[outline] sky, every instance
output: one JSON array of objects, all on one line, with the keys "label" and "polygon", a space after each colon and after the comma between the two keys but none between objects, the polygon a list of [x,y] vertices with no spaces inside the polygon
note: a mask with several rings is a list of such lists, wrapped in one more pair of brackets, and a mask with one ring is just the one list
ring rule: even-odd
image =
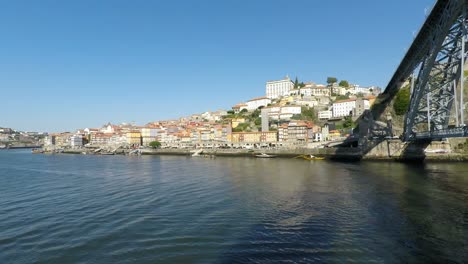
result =
[{"label": "sky", "polygon": [[386,1],[364,0],[235,0],[184,0],[83,0],[79,1],[41,0],[0,0],[0,97],[1,103],[0,126],[26,131],[52,132],[73,131],[78,128],[99,127],[108,122],[145,124],[152,121],[172,119],[192,114],[231,108],[236,104],[265,94],[265,81],[281,79],[287,75],[305,82],[325,83],[328,75],[363,86],[375,85],[385,88],[433,4],[436,0],[400,0]]}]

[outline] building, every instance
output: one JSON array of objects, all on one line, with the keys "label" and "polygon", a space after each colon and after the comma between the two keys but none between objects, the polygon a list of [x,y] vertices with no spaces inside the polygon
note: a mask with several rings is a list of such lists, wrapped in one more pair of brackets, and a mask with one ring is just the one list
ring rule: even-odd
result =
[{"label": "building", "polygon": [[97,133],[92,133],[94,134],[90,134],[90,144],[93,145],[101,146],[108,145],[113,134]]},{"label": "building", "polygon": [[82,135],[74,135],[70,137],[70,146],[73,147],[79,147],[83,146],[83,139]]},{"label": "building", "polygon": [[141,132],[137,130],[132,130],[126,133],[127,141],[128,144],[136,146],[140,146],[141,144]]},{"label": "building", "polygon": [[244,103],[239,103],[232,107],[232,109],[235,113],[239,113],[240,112],[244,109],[248,110],[246,109],[248,109],[248,105]]},{"label": "building", "polygon": [[288,124],[285,123],[285,124],[280,125],[278,128],[278,141],[281,142],[286,142],[288,138]]},{"label": "building", "polygon": [[333,112],[329,110],[324,110],[326,111],[319,111],[318,114],[318,118],[323,120],[332,118],[333,116]]},{"label": "building", "polygon": [[359,98],[357,99],[356,100],[355,107],[353,110],[353,116],[357,116],[355,117],[361,116],[364,112],[365,110],[369,110],[370,108],[370,103],[369,99],[365,98]]},{"label": "building", "polygon": [[[275,105],[263,108],[262,109],[262,118],[264,114],[265,115],[268,115],[268,118],[274,120],[289,120],[292,116],[297,114],[301,114],[302,110],[301,106],[293,105],[286,105],[282,106],[278,105]],[[262,123],[263,124],[266,122]]]},{"label": "building", "polygon": [[272,143],[277,142],[277,134],[274,130],[273,132],[233,132],[231,135],[231,142],[234,143],[253,143],[251,144],[258,143]]},{"label": "building", "polygon": [[51,134],[47,135],[44,139],[44,145],[47,146],[55,145],[56,137],[54,134]]},{"label": "building", "polygon": [[270,99],[266,97],[258,97],[260,98],[255,98],[250,100],[246,102],[248,112],[249,111],[253,111],[259,108],[260,107],[264,107],[271,103],[271,99]]},{"label": "building", "polygon": [[268,132],[269,130],[269,116],[270,108],[262,108],[261,111],[261,131],[264,132]]},{"label": "building", "polygon": [[142,145],[145,146],[149,146],[149,143],[153,141],[156,141],[159,129],[155,128],[148,127],[144,127],[140,129],[141,133]]},{"label": "building", "polygon": [[287,142],[293,143],[304,142],[304,143],[308,141],[308,126],[305,122],[301,121],[294,121],[296,122],[292,122],[288,123]]},{"label": "building", "polygon": [[282,106],[280,110],[280,114],[279,119],[284,120],[288,120],[294,115],[301,114],[302,109],[301,106],[291,105],[285,105],[287,106]]},{"label": "building", "polygon": [[347,99],[345,100],[339,100],[334,103],[333,102],[332,109],[333,113],[333,117],[343,117],[352,115],[352,113],[354,109],[356,106],[356,99]]},{"label": "building", "polygon": [[272,81],[270,81],[266,82],[266,97],[272,99],[274,99],[282,96],[289,95],[291,90],[293,89],[294,85],[290,78],[287,75],[286,78],[282,80]]}]

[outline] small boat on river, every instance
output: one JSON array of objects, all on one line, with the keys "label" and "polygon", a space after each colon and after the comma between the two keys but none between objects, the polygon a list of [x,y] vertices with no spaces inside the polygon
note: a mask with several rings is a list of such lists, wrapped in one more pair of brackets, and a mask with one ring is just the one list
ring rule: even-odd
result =
[{"label": "small boat on river", "polygon": [[33,154],[37,154],[44,153],[44,150],[35,148],[33,148],[32,151]]},{"label": "small boat on river", "polygon": [[295,157],[297,158],[301,158],[305,160],[323,160],[326,158],[322,157],[318,157],[313,155],[302,155]]},{"label": "small boat on river", "polygon": [[259,154],[255,155],[256,157],[261,158],[274,158],[278,156],[276,155],[272,155],[264,153]]}]

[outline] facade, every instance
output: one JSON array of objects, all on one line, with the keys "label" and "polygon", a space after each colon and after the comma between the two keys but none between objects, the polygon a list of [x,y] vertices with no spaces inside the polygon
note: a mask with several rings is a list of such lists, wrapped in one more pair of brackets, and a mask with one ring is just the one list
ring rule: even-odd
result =
[{"label": "facade", "polygon": [[312,88],[311,89],[311,95],[314,96],[330,96],[330,89],[328,87],[324,86],[316,86]]},{"label": "facade", "polygon": [[286,142],[288,138],[288,124],[283,124],[278,127],[278,141],[281,142]]},{"label": "facade", "polygon": [[333,112],[329,110],[324,110],[326,111],[319,111],[318,114],[318,118],[323,120],[324,119],[329,119],[333,117]]},{"label": "facade", "polygon": [[127,140],[127,143],[131,145],[141,145],[141,132],[137,130],[133,130],[126,133]]},{"label": "facade", "polygon": [[266,97],[258,97],[260,98],[255,98],[248,101],[247,100],[246,106],[247,104],[247,109],[248,111],[252,111],[257,109],[262,106],[264,107],[271,103],[271,99],[270,99]]},{"label": "facade", "polygon": [[109,140],[109,144],[116,145],[122,145],[127,144],[127,139],[126,134],[120,133],[113,133]]},{"label": "facade", "polygon": [[287,142],[294,143],[303,142],[307,142],[309,137],[308,134],[308,127],[306,123],[301,121],[296,121],[298,122],[289,122],[287,130],[288,130],[287,135]]},{"label": "facade", "polygon": [[44,139],[44,145],[47,146],[55,145],[56,140],[56,136],[51,134],[47,135]]},{"label": "facade", "polygon": [[301,106],[300,106],[291,105],[281,106],[279,118],[282,120],[288,120],[294,115],[301,114]]},{"label": "facade", "polygon": [[293,89],[294,85],[290,78],[286,77],[285,79],[281,80],[274,81],[270,81],[266,82],[266,97],[272,99],[287,95],[289,95],[291,90]]},{"label": "facade", "polygon": [[370,103],[368,99],[363,98],[359,98],[355,100],[357,101],[356,102],[355,107],[353,111],[353,116],[361,116],[364,112],[366,110],[370,109]]},{"label": "facade", "polygon": [[155,128],[143,127],[145,128],[141,128],[141,132],[142,144],[144,146],[149,146],[149,143],[156,140],[158,134],[158,130],[159,129]]},{"label": "facade", "polygon": [[341,100],[337,101],[332,105],[333,117],[341,117],[350,116],[356,106],[356,99],[347,99],[345,100]]},{"label": "facade", "polygon": [[261,128],[262,132],[268,132],[269,130],[269,115],[270,109],[268,108],[262,108],[261,111]]},{"label": "facade", "polygon": [[278,141],[277,138],[277,133],[275,132],[233,132],[231,135],[231,142],[234,143],[273,143]]},{"label": "facade", "polygon": [[232,110],[236,113],[238,113],[244,109],[248,110],[246,109],[248,109],[248,105],[244,103],[240,103],[232,107]]},{"label": "facade", "polygon": [[90,134],[90,144],[93,145],[103,146],[104,145],[108,145],[112,136],[112,134],[98,133],[92,133],[94,134]]},{"label": "facade", "polygon": [[79,147],[83,146],[83,137],[80,135],[74,135],[70,137],[70,146],[75,147]]}]

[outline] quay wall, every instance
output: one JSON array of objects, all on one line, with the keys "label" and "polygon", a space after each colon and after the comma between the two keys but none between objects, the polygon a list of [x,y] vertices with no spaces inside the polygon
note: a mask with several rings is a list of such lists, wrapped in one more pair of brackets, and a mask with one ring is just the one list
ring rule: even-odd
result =
[{"label": "quay wall", "polygon": [[[424,160],[431,161],[468,161],[468,145],[464,139],[451,140],[444,142],[437,141],[433,142],[405,143],[397,139],[375,141],[369,140],[366,144],[370,147],[347,147],[303,148],[259,149],[250,150],[248,149],[217,149],[203,148],[203,155],[224,157],[255,157],[256,154],[263,153],[274,155],[285,158],[291,158],[303,155],[312,155],[334,160],[345,160],[349,161],[368,160],[407,161],[420,161]],[[194,149],[142,149],[140,154],[147,155],[168,155],[189,156],[193,154]],[[85,149],[67,149],[62,153],[73,154],[81,154]],[[129,150],[118,149],[114,154],[128,154]],[[86,154],[93,154],[91,150]]]}]

